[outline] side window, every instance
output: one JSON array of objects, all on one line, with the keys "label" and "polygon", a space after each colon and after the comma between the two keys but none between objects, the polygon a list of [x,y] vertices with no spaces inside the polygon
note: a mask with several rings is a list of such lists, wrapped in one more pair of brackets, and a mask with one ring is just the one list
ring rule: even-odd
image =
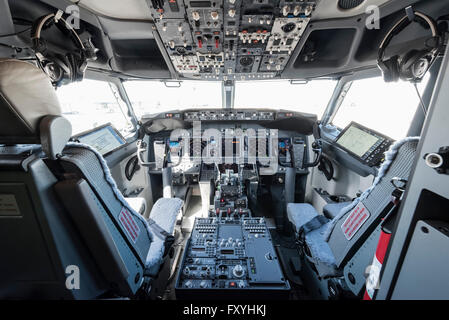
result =
[{"label": "side window", "polygon": [[132,124],[128,115],[128,110],[126,105],[120,98],[116,96],[111,88],[112,84],[103,81],[89,80],[85,80],[60,87],[56,91],[62,107],[63,115],[71,122],[74,135],[85,131],[90,130],[109,122],[125,136],[135,129]]},{"label": "side window", "polygon": [[[397,140],[406,136],[412,120],[419,104],[419,98],[416,92],[414,85],[408,82],[403,82],[387,83],[380,77],[354,81],[337,113],[333,119],[332,124],[340,128],[344,128],[352,121],[357,122],[367,127],[377,131]],[[421,95],[429,78],[425,78],[418,86]]]}]

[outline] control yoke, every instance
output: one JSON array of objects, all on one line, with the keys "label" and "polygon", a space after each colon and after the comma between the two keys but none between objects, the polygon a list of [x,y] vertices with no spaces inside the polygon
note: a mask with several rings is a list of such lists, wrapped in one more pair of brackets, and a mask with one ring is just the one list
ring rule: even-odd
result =
[{"label": "control yoke", "polygon": [[315,158],[313,162],[308,163],[304,163],[303,168],[315,167],[315,166],[319,165],[320,162],[322,157],[322,148],[320,122],[318,121],[314,124],[313,131],[313,135],[315,140],[312,144],[312,150],[315,154]]},{"label": "control yoke", "polygon": [[315,158],[313,162],[307,163],[304,164],[304,168],[314,167],[318,165],[319,164],[322,157],[322,145],[320,140],[316,140],[316,141],[312,143],[312,151],[314,152],[315,156]]},{"label": "control yoke", "polygon": [[137,157],[139,161],[140,165],[147,167],[151,167],[156,165],[156,163],[154,162],[146,162],[143,158],[142,154],[146,152],[147,150],[147,143],[142,140],[138,140],[137,143]]},{"label": "control yoke", "polygon": [[[143,159],[143,154],[148,151],[147,150],[147,143],[142,140],[138,140],[137,143],[137,157],[139,161],[140,165],[147,167],[154,167],[156,166],[156,162],[148,162]],[[171,153],[166,143],[165,148],[163,166],[163,168],[167,168],[174,167],[180,165],[182,159],[181,154],[181,149],[178,153],[178,160],[176,163],[172,163],[170,159],[170,153]]]}]

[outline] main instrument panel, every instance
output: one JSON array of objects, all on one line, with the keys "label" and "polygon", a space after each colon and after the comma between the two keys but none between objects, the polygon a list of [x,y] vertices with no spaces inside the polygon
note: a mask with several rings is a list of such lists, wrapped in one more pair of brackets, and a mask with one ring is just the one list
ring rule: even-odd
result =
[{"label": "main instrument panel", "polygon": [[[152,138],[153,155],[154,159],[149,159],[155,163],[154,170],[160,170],[165,162],[167,155],[169,155],[172,169],[175,174],[179,172],[199,173],[199,157],[210,159],[217,159],[221,163],[245,163],[256,164],[259,168],[261,175],[272,175],[285,172],[287,167],[291,167],[295,168],[297,173],[308,173],[305,164],[308,160],[306,137],[287,132],[282,132],[281,136],[266,129],[264,138],[265,143],[258,142],[256,136],[246,136],[246,129],[241,130],[242,136],[227,138],[235,130],[231,128],[224,128],[216,131],[220,135],[209,137],[205,136],[197,138],[196,142],[192,135],[176,140],[172,140],[167,136]],[[194,167],[196,170],[192,171]]]},{"label": "main instrument panel", "polygon": [[148,0],[151,14],[155,22],[155,28],[162,42],[174,68],[180,77],[207,80],[242,80],[274,78],[283,71],[309,23],[318,0],[157,0]]}]

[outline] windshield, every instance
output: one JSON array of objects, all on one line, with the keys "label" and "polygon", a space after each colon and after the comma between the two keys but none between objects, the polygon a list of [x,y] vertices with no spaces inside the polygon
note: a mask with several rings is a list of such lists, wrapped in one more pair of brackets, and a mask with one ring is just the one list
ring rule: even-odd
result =
[{"label": "windshield", "polygon": [[202,109],[221,108],[222,104],[221,82],[192,81],[172,82],[165,83],[161,81],[126,81],[124,85],[136,115],[139,119],[142,115],[163,112],[173,110],[178,110],[194,108],[195,109]]},{"label": "windshield", "polygon": [[[302,84],[293,84],[286,80],[276,81],[256,81],[236,82],[234,108],[285,109],[295,111],[315,114],[321,117],[331,97],[336,84],[335,80],[317,80]],[[141,117],[145,114],[158,113],[173,110],[222,108],[223,103],[222,96],[222,83],[205,81],[187,81],[167,83],[160,81],[126,81],[124,85],[137,116]]]},{"label": "windshield", "polygon": [[293,84],[288,81],[266,81],[236,82],[235,100],[234,104],[235,108],[256,108],[285,109],[295,111],[316,114],[320,119],[332,95],[337,82],[333,80],[315,80],[307,83],[299,84]]},{"label": "windshield", "polygon": [[103,81],[91,80],[85,79],[85,80],[68,84],[57,89],[56,93],[61,104],[62,112],[65,117],[71,122],[73,135],[93,129],[107,123],[111,123],[125,136],[134,130],[130,117],[127,114],[127,105],[113,93],[112,88],[113,84]]}]

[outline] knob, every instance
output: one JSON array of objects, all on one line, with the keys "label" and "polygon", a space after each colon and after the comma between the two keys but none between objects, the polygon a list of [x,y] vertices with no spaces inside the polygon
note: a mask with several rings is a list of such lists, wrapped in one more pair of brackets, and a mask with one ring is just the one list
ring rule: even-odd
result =
[{"label": "knob", "polygon": [[169,45],[171,49],[174,49],[175,47],[175,43],[172,39],[170,42],[169,40]]},{"label": "knob", "polygon": [[230,0],[228,1],[232,4],[234,4],[236,0]]},{"label": "knob", "polygon": [[293,15],[296,16],[300,13],[300,5],[299,7],[298,5],[294,7]]},{"label": "knob", "polygon": [[200,16],[199,12],[195,11],[192,12],[192,17],[194,21],[198,21],[200,20]]},{"label": "knob", "polygon": [[206,288],[207,286],[207,281],[204,280],[200,282],[200,287],[202,288]]},{"label": "knob", "polygon": [[212,11],[211,13],[211,17],[213,20],[217,20],[219,17],[219,15],[217,11]]},{"label": "knob", "polygon": [[242,265],[236,265],[233,269],[232,274],[233,272],[233,275],[237,278],[241,278],[244,274],[244,267],[243,269]]},{"label": "knob", "polygon": [[304,11],[304,13],[307,17],[308,16],[312,13],[313,9],[313,6],[312,5],[308,5]]},{"label": "knob", "polygon": [[183,271],[183,274],[187,276],[190,274],[190,270],[189,267],[185,267]]},{"label": "knob", "polygon": [[244,288],[245,286],[245,282],[242,280],[241,279],[238,283],[238,287],[240,288]]},{"label": "knob", "polygon": [[185,287],[190,288],[191,288],[193,284],[192,281],[189,280],[185,282]]},{"label": "knob", "polygon": [[282,9],[283,16],[287,16],[288,15],[290,11],[290,7],[289,5],[285,5]]},{"label": "knob", "polygon": [[228,14],[231,18],[235,16],[236,12],[235,9],[230,9],[228,12]]}]

